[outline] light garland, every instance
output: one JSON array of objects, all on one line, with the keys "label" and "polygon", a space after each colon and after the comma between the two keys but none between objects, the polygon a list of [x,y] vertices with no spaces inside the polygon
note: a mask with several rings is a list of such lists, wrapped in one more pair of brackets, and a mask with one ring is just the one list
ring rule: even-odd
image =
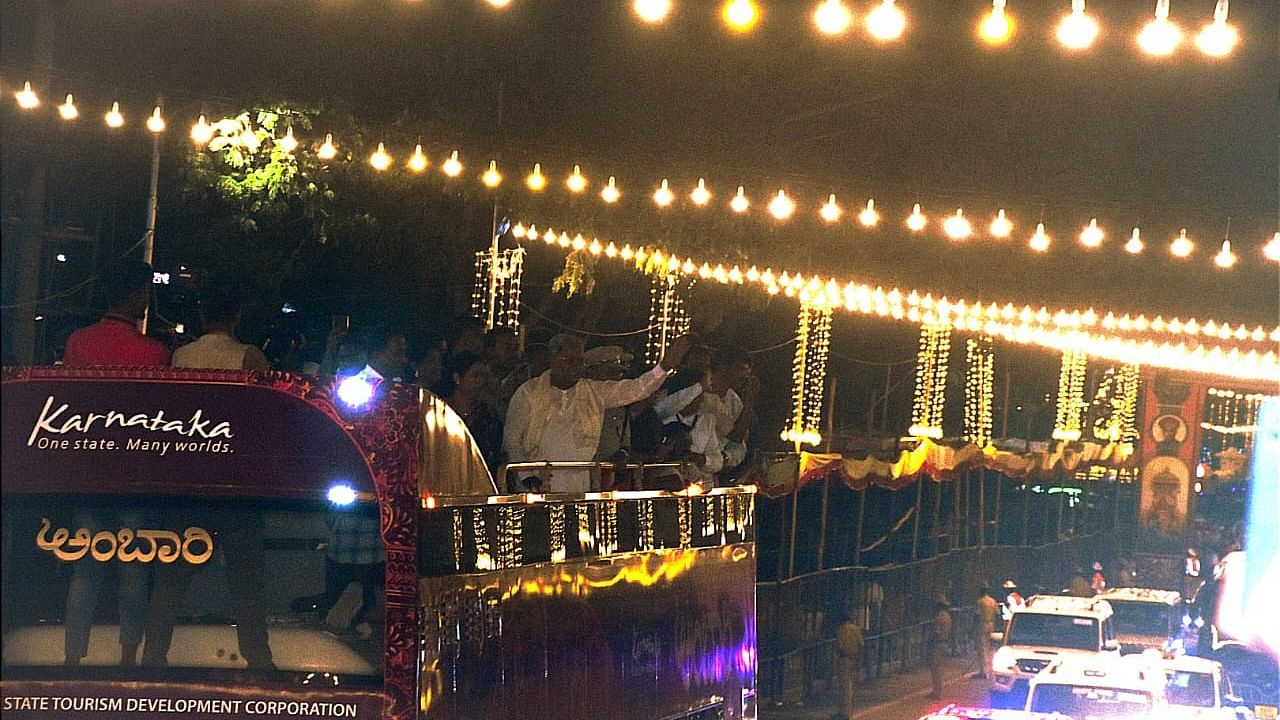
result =
[{"label": "light garland", "polygon": [[1138,437],[1136,424],[1139,372],[1136,365],[1125,365],[1109,368],[1104,372],[1093,400],[1094,418],[1091,429],[1093,440],[1105,443],[1123,443],[1131,446]]},{"label": "light garland", "polygon": [[[487,328],[502,327],[519,333],[520,303],[525,250],[521,247],[500,250],[495,265],[490,249],[475,252],[475,276],[472,295],[472,315],[486,322]],[[493,304],[493,322],[489,324],[489,308],[491,299]],[[493,295],[490,299],[491,288]]]},{"label": "light garland", "polygon": [[822,442],[821,426],[827,364],[829,355],[832,312],[831,306],[818,306],[802,301],[799,313],[795,355],[793,365],[793,402],[791,414],[787,427],[781,434],[782,440],[800,445],[815,446]]},{"label": "light garland", "polygon": [[908,431],[910,436],[937,439],[943,438],[943,420],[952,328],[949,323],[933,320],[921,325],[919,348],[917,357],[915,389],[913,399],[912,424]]},{"label": "light garland", "polygon": [[1059,381],[1055,425],[1052,435],[1053,439],[1071,442],[1078,441],[1082,436],[1082,414],[1086,404],[1084,398],[1084,387],[1087,374],[1087,354],[1078,350],[1068,350],[1063,353]]},{"label": "light garland", "polygon": [[992,423],[994,368],[994,355],[992,343],[988,337],[975,339],[971,338],[966,341],[966,358],[967,364],[965,398],[965,439],[980,447],[986,447],[992,441]]},{"label": "light garland", "polygon": [[669,343],[676,338],[688,334],[691,324],[680,289],[682,278],[678,272],[656,271],[651,277],[651,298],[648,330],[646,344],[646,362],[651,365],[657,363],[665,353]]}]

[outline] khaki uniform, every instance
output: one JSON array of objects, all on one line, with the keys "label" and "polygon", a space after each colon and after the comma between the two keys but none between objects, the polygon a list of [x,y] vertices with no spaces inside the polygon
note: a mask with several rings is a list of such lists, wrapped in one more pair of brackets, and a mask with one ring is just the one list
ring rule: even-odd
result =
[{"label": "khaki uniform", "polygon": [[861,676],[862,663],[864,651],[864,636],[862,628],[851,619],[845,621],[837,630],[837,647],[836,670],[840,699],[841,712],[846,719],[853,716],[856,688]]},{"label": "khaki uniform", "polygon": [[977,642],[979,667],[978,674],[984,677],[991,671],[991,634],[995,632],[999,615],[998,602],[988,594],[983,594],[977,602],[977,610],[979,622],[979,628]]},{"label": "khaki uniform", "polygon": [[943,660],[952,638],[952,616],[945,607],[940,609],[935,617],[933,629],[927,651],[932,683],[932,697],[940,697],[942,690],[942,680]]}]

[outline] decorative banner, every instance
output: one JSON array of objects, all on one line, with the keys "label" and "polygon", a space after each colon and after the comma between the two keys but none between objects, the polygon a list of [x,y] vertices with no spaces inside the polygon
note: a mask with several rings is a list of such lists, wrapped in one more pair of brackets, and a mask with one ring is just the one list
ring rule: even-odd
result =
[{"label": "decorative banner", "polygon": [[950,348],[951,326],[948,322],[931,321],[922,324],[916,371],[916,381],[913,402],[912,424],[908,432],[912,436],[938,439],[943,437],[943,420]]},{"label": "decorative banner", "polygon": [[1146,527],[1153,527],[1167,533],[1176,533],[1185,526],[1190,510],[1192,474],[1200,447],[1200,421],[1206,388],[1203,384],[1168,373],[1157,373],[1148,384],[1145,401],[1142,446],[1143,471],[1141,476],[1140,521]]},{"label": "decorative banner", "polygon": [[788,426],[780,436],[785,441],[815,446],[821,442],[822,407],[824,398],[826,369],[829,352],[832,311],[830,307],[816,307],[807,303],[802,303],[799,315],[797,342],[793,368],[793,406]]},{"label": "decorative banner", "polygon": [[1087,406],[1084,400],[1084,390],[1087,374],[1087,354],[1080,350],[1065,350],[1062,356],[1057,402],[1055,426],[1052,435],[1052,439],[1073,442],[1082,438],[1082,415]]},{"label": "decorative banner", "polygon": [[680,291],[683,279],[678,272],[655,272],[651,277],[651,301],[646,349],[646,362],[651,365],[656,364],[666,351],[667,345],[672,339],[688,334],[690,327],[690,320]]},{"label": "decorative banner", "polygon": [[980,447],[986,447],[992,440],[992,420],[994,365],[993,343],[989,337],[966,340],[967,361],[965,407],[965,439]]}]

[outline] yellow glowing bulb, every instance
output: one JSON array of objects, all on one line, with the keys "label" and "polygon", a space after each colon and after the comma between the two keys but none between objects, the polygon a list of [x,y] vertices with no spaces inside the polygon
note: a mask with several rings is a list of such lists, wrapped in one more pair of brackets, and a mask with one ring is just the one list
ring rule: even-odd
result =
[{"label": "yellow glowing bulb", "polygon": [[777,194],[769,203],[768,210],[773,217],[778,220],[786,220],[790,218],[794,212],[795,208],[795,204],[793,200],[786,195],[785,191],[780,189]]},{"label": "yellow glowing bulb", "polygon": [[458,177],[463,171],[463,166],[459,159],[459,151],[453,150],[450,155],[442,165],[441,169],[444,174],[449,177],[454,178]]},{"label": "yellow glowing bulb", "polygon": [[510,4],[511,0],[486,0],[491,7],[498,8],[505,8]]},{"label": "yellow glowing bulb", "polygon": [[745,191],[743,186],[739,186],[734,197],[730,200],[730,208],[736,213],[744,213],[748,210],[750,205],[749,201],[745,195]]},{"label": "yellow glowing bulb", "polygon": [[112,128],[118,128],[123,126],[125,121],[124,117],[119,108],[119,102],[113,102],[111,108],[104,116],[104,120],[107,125]]},{"label": "yellow glowing bulb", "polygon": [[603,201],[611,204],[617,202],[620,197],[620,192],[616,185],[616,181],[614,176],[610,176],[606,185],[601,191],[600,195]]},{"label": "yellow glowing bulb", "polygon": [[1187,236],[1187,230],[1184,228],[1180,230],[1179,237],[1174,240],[1170,247],[1170,252],[1176,257],[1181,258],[1185,258],[1191,255],[1194,249],[1194,244]]},{"label": "yellow glowing bulb", "polygon": [[660,23],[666,20],[672,8],[672,4],[671,0],[635,0],[633,4],[633,9],[637,16],[645,22],[652,24]]},{"label": "yellow glowing bulb", "polygon": [[706,187],[704,178],[699,178],[697,185],[690,193],[690,199],[695,205],[704,206],[710,201],[712,195]]},{"label": "yellow glowing bulb", "polygon": [[1082,50],[1090,47],[1098,35],[1099,29],[1097,22],[1085,12],[1085,0],[1072,0],[1072,11],[1060,21],[1057,30],[1057,38],[1060,44],[1071,50]]},{"label": "yellow glowing bulb", "polygon": [[298,142],[290,125],[286,129],[285,135],[277,141],[277,145],[286,153],[291,153],[295,151],[298,146]]},{"label": "yellow glowing bulb", "polygon": [[1267,242],[1263,249],[1263,253],[1265,258],[1273,262],[1280,262],[1280,231],[1277,231],[1271,240]]},{"label": "yellow glowing bulb", "polygon": [[989,230],[994,237],[1001,238],[1006,238],[1010,236],[1013,228],[1013,223],[1007,218],[1005,209],[999,209],[997,215],[990,225]]},{"label": "yellow glowing bulb", "polygon": [[581,193],[588,187],[588,181],[582,173],[579,165],[575,164],[572,172],[566,180],[566,185],[569,190],[574,193]]},{"label": "yellow glowing bulb", "polygon": [[1230,241],[1224,240],[1220,251],[1215,257],[1215,264],[1221,268],[1229,268],[1235,265],[1238,259],[1236,254],[1231,250]]},{"label": "yellow glowing bulb", "polygon": [[1038,223],[1035,231],[1028,244],[1030,248],[1037,252],[1044,252],[1048,250],[1051,243],[1051,239],[1045,229],[1044,223]]},{"label": "yellow glowing bulb", "polygon": [[994,45],[1000,45],[1005,43],[1013,36],[1014,26],[1012,19],[1005,12],[1006,0],[993,0],[993,7],[980,24],[980,35],[985,42]]},{"label": "yellow glowing bulb", "polygon": [[386,150],[383,143],[379,142],[377,149],[369,156],[369,163],[375,170],[384,171],[388,169],[392,163],[392,157]]},{"label": "yellow glowing bulb", "polygon": [[912,212],[908,217],[906,221],[907,228],[914,232],[918,232],[924,229],[927,223],[926,216],[922,213],[920,203],[915,203]]},{"label": "yellow glowing bulb", "polygon": [[325,140],[317,150],[317,157],[323,160],[331,160],[335,158],[337,154],[337,150],[333,140],[332,134],[326,134]]},{"label": "yellow glowing bulb", "polygon": [[743,33],[751,30],[758,22],[760,15],[759,8],[753,0],[726,0],[722,8],[721,14],[724,22],[733,31]]},{"label": "yellow glowing bulb", "polygon": [[162,133],[166,128],[166,124],[161,114],[161,108],[157,105],[146,121],[146,128],[153,133]]},{"label": "yellow glowing bulb", "polygon": [[572,245],[572,241],[567,234],[567,232],[562,231],[559,236],[556,242],[560,247],[567,248]]},{"label": "yellow glowing bulb", "polygon": [[865,18],[865,23],[867,30],[877,41],[890,41],[898,39],[905,30],[907,22],[905,15],[901,9],[896,6],[894,0],[882,0],[882,3],[872,10]]},{"label": "yellow glowing bulb", "polygon": [[423,150],[421,144],[416,144],[413,152],[407,162],[407,166],[409,170],[415,173],[422,173],[428,168],[428,159]]},{"label": "yellow glowing bulb", "polygon": [[531,223],[527,231],[526,236],[529,240],[533,241],[539,239],[539,231],[536,230],[536,225]]},{"label": "yellow glowing bulb", "polygon": [[1213,21],[1205,26],[1196,37],[1196,44],[1203,54],[1212,57],[1224,57],[1232,52],[1239,40],[1239,35],[1237,29],[1227,23],[1228,7],[1228,0],[1218,0],[1215,9]]},{"label": "yellow glowing bulb", "polygon": [[78,118],[78,109],[74,103],[72,94],[68,93],[63,104],[59,105],[58,110],[62,119],[70,121]]},{"label": "yellow glowing bulb", "polygon": [[29,81],[26,81],[22,90],[18,91],[14,93],[15,97],[20,108],[27,110],[33,109],[39,106],[40,102],[38,95],[33,90]]},{"label": "yellow glowing bulb", "polygon": [[491,160],[490,164],[486,170],[482,175],[482,181],[485,186],[491,189],[498,187],[501,183],[503,178],[502,174],[498,170],[496,164],[496,160]]},{"label": "yellow glowing bulb", "polygon": [[1131,236],[1124,246],[1125,251],[1131,254],[1138,254],[1142,252],[1144,248],[1144,244],[1141,238],[1140,229],[1135,227],[1132,232]]},{"label": "yellow glowing bulb", "polygon": [[1095,248],[1100,246],[1105,237],[1104,231],[1098,226],[1096,218],[1093,218],[1087,226],[1082,231],[1080,235],[1080,241],[1083,246],[1090,248]]},{"label": "yellow glowing bulb", "polygon": [[522,223],[518,222],[511,228],[511,235],[517,239],[524,239],[528,234],[528,229]]},{"label": "yellow glowing bulb", "polygon": [[846,32],[853,23],[853,14],[847,6],[840,0],[822,0],[813,13],[813,21],[818,30],[824,34],[831,36],[837,36]]},{"label": "yellow glowing bulb", "polygon": [[532,172],[526,178],[526,185],[531,191],[538,192],[542,190],[546,187],[547,181],[546,177],[542,172],[540,163],[535,163]]},{"label": "yellow glowing bulb", "polygon": [[972,233],[972,227],[970,221],[964,217],[962,209],[957,209],[956,214],[947,218],[943,223],[943,229],[945,234],[950,238],[956,240],[963,240],[969,238]]},{"label": "yellow glowing bulb", "polygon": [[583,250],[587,245],[584,237],[580,233],[575,235],[571,242],[571,247],[576,251]]},{"label": "yellow glowing bulb", "polygon": [[880,218],[879,213],[875,210],[874,199],[868,199],[866,206],[859,212],[858,219],[860,223],[865,227],[874,227],[878,222]]},{"label": "yellow glowing bulb", "polygon": [[1141,49],[1149,55],[1158,56],[1167,56],[1173,53],[1181,42],[1182,33],[1179,27],[1168,19],[1169,11],[1169,0],[1157,0],[1155,16],[1143,29],[1138,36],[1137,41]]},{"label": "yellow glowing bulb", "polygon": [[620,253],[620,257],[624,260],[630,260],[635,257],[635,253],[629,244],[625,244]]},{"label": "yellow glowing bulb", "polygon": [[252,152],[256,152],[261,143],[254,128],[251,123],[247,123],[245,128],[239,137],[238,142]]},{"label": "yellow glowing bulb", "polygon": [[834,223],[838,221],[843,213],[843,209],[837,204],[835,194],[830,194],[827,202],[823,204],[819,212],[821,218],[828,223]]},{"label": "yellow glowing bulb", "polygon": [[614,258],[618,256],[618,249],[613,242],[609,242],[604,250],[604,254],[609,258]]},{"label": "yellow glowing bulb", "polygon": [[674,200],[674,193],[670,190],[668,180],[664,178],[661,182],[660,186],[653,195],[653,199],[656,204],[661,207],[668,207]]}]

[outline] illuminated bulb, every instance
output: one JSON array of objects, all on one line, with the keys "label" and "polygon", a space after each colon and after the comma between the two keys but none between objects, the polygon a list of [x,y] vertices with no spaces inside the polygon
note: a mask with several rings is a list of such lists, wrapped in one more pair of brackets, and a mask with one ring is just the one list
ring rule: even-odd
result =
[{"label": "illuminated bulb", "polygon": [[441,167],[442,171],[447,177],[455,178],[459,176],[464,169],[459,159],[459,152],[455,149]]},{"label": "illuminated bulb", "polygon": [[635,257],[635,253],[629,244],[625,244],[621,251],[620,255],[623,260],[631,260]]},{"label": "illuminated bulb", "polygon": [[125,121],[124,117],[119,108],[119,102],[113,102],[111,108],[104,116],[105,123],[112,128],[118,128],[123,126]]},{"label": "illuminated bulb", "polygon": [[668,207],[674,200],[674,193],[670,190],[668,180],[664,178],[661,182],[660,187],[653,193],[653,199],[656,204],[661,207]]},{"label": "illuminated bulb", "polygon": [[620,192],[616,186],[616,181],[614,176],[610,176],[607,184],[601,191],[600,195],[603,201],[611,204],[618,201],[620,197]]},{"label": "illuminated bulb", "polygon": [[730,208],[735,212],[739,214],[744,213],[749,209],[750,202],[745,195],[745,191],[743,186],[739,186],[735,195],[730,202]]},{"label": "illuminated bulb", "polygon": [[287,153],[293,153],[299,145],[291,126],[287,127],[285,135],[276,142],[278,146]]},{"label": "illuminated bulb", "polygon": [[260,146],[260,141],[251,123],[247,123],[246,127],[239,138],[239,142],[251,152],[255,152]]},{"label": "illuminated bulb", "polygon": [[920,203],[915,203],[912,212],[908,217],[906,221],[906,225],[911,231],[916,232],[923,230],[927,223],[926,216],[922,213]]},{"label": "illuminated bulb", "polygon": [[503,178],[496,166],[496,160],[491,160],[490,164],[481,177],[483,184],[490,189],[497,188],[501,183]]},{"label": "illuminated bulb", "polygon": [[1030,248],[1038,252],[1044,252],[1048,250],[1051,243],[1051,240],[1045,229],[1044,223],[1038,223],[1035,232],[1028,242]]},{"label": "illuminated bulb", "polygon": [[587,245],[587,244],[584,238],[581,234],[576,234],[571,242],[572,249],[576,251],[582,251]]},{"label": "illuminated bulb", "polygon": [[572,173],[566,180],[566,185],[571,192],[576,193],[580,193],[584,191],[588,185],[588,180],[581,174],[580,166],[575,164]]},{"label": "illuminated bulb", "polygon": [[38,95],[33,90],[29,81],[26,81],[22,90],[15,92],[15,98],[20,108],[27,110],[33,109],[39,106],[40,102]]},{"label": "illuminated bulb", "polygon": [[1235,265],[1238,259],[1235,253],[1231,251],[1230,241],[1224,240],[1220,251],[1215,257],[1215,264],[1221,268],[1229,268]]},{"label": "illuminated bulb", "polygon": [[704,206],[711,200],[711,192],[706,188],[704,178],[699,178],[697,185],[694,190],[690,192],[690,198],[693,203],[699,206]]},{"label": "illuminated bulb", "polygon": [[388,169],[392,163],[392,158],[385,148],[381,141],[376,150],[369,156],[369,163],[375,170],[384,171]]},{"label": "illuminated bulb", "polygon": [[1096,218],[1093,218],[1088,225],[1082,231],[1080,235],[1080,242],[1086,247],[1091,248],[1095,248],[1100,246],[1105,236],[1103,230],[1098,226]]},{"label": "illuminated bulb", "polygon": [[556,239],[556,243],[563,248],[567,248],[572,245],[572,241],[567,234],[567,232],[562,231],[559,235],[558,239]]},{"label": "illuminated bulb", "polygon": [[785,191],[780,189],[777,194],[770,202],[768,208],[770,213],[775,219],[782,220],[786,220],[790,218],[794,212],[795,208],[795,203],[786,195]]},{"label": "illuminated bulb", "polygon": [[996,45],[1005,44],[1013,34],[1013,22],[1005,12],[1006,0],[993,0],[993,6],[991,12],[985,17],[980,26],[980,34],[983,40],[989,44]]},{"label": "illuminated bulb", "polygon": [[547,181],[546,177],[542,172],[540,163],[535,163],[532,172],[526,178],[526,185],[531,191],[538,192],[542,190],[546,187]]},{"label": "illuminated bulb", "polygon": [[1188,257],[1194,251],[1194,244],[1187,236],[1187,230],[1184,228],[1180,230],[1179,237],[1174,240],[1170,246],[1170,251],[1175,257],[1182,258]]},{"label": "illuminated bulb", "polygon": [[690,259],[686,258],[682,266],[681,267],[681,271],[686,274],[690,274],[694,272],[696,268],[692,261]]},{"label": "illuminated bulb", "polygon": [[1264,246],[1263,251],[1264,257],[1270,261],[1280,263],[1280,231],[1277,231],[1271,240]]},{"label": "illuminated bulb", "polygon": [[1006,238],[1010,236],[1013,226],[1011,222],[1007,217],[1004,209],[1000,209],[990,225],[989,230],[994,237],[1001,238]]},{"label": "illuminated bulb", "polygon": [[73,97],[70,93],[66,95],[64,103],[58,106],[59,113],[62,119],[70,121],[78,118],[78,110],[73,101]]},{"label": "illuminated bulb", "polygon": [[491,7],[498,8],[505,8],[510,4],[511,0],[486,0]]},{"label": "illuminated bulb", "polygon": [[335,158],[337,154],[337,150],[332,138],[332,134],[326,134],[325,140],[317,150],[317,157],[323,160],[331,160]]},{"label": "illuminated bulb", "polygon": [[877,41],[890,41],[898,39],[903,33],[906,27],[906,18],[901,9],[896,6],[894,0],[882,0],[881,4],[875,8],[866,16],[865,23],[867,30]]},{"label": "illuminated bulb", "polygon": [[813,21],[818,30],[824,34],[831,36],[837,36],[846,32],[853,22],[853,14],[841,0],[823,0],[814,11]]},{"label": "illuminated bulb", "polygon": [[843,212],[842,208],[838,205],[834,194],[830,194],[826,203],[824,203],[819,212],[822,219],[828,223],[834,223],[839,220]]},{"label": "illuminated bulb", "polygon": [[666,20],[672,8],[672,4],[671,0],[635,0],[633,4],[633,10],[639,18],[645,22],[652,24],[660,23]]},{"label": "illuminated bulb", "polygon": [[1213,57],[1222,57],[1230,54],[1240,39],[1237,30],[1227,23],[1228,5],[1228,0],[1218,0],[1215,8],[1213,21],[1205,26],[1196,37],[1196,44],[1203,54]]},{"label": "illuminated bulb", "polygon": [[1132,232],[1130,239],[1126,243],[1124,247],[1125,251],[1131,254],[1138,254],[1142,252],[1145,247],[1140,235],[1140,229],[1135,227]]},{"label": "illuminated bulb", "polygon": [[191,127],[190,136],[192,141],[199,145],[205,145],[212,139],[214,130],[208,123],[205,115],[201,114],[196,123]]},{"label": "illuminated bulb", "polygon": [[1173,53],[1181,41],[1182,34],[1178,26],[1168,19],[1169,9],[1169,0],[1157,0],[1155,16],[1143,29],[1138,36],[1137,41],[1141,49],[1149,55],[1158,56],[1167,56]]},{"label": "illuminated bulb", "polygon": [[166,124],[161,114],[161,109],[158,105],[153,109],[153,113],[148,118],[145,123],[148,130],[157,134],[162,132],[166,129]]},{"label": "illuminated bulb", "polygon": [[530,224],[526,236],[531,241],[536,241],[539,237],[539,231],[537,231],[535,224]]},{"label": "illuminated bulb", "polygon": [[617,248],[612,241],[605,247],[604,254],[609,258],[613,258],[617,257],[619,252]]},{"label": "illuminated bulb", "polygon": [[722,8],[721,14],[724,22],[733,31],[743,33],[752,29],[759,20],[759,9],[753,0],[726,0]]},{"label": "illuminated bulb", "polygon": [[407,162],[408,169],[415,173],[422,173],[428,168],[428,159],[423,150],[421,144],[417,144],[413,153]]},{"label": "illuminated bulb", "polygon": [[1099,31],[1097,22],[1085,12],[1085,0],[1072,0],[1072,11],[1060,21],[1057,30],[1057,39],[1066,48],[1072,50],[1082,50],[1088,48],[1095,40]]},{"label": "illuminated bulb", "polygon": [[946,235],[950,238],[956,240],[963,240],[969,238],[972,233],[972,229],[971,224],[968,219],[964,217],[962,209],[957,209],[956,214],[947,218],[943,224],[943,228]]},{"label": "illuminated bulb", "polygon": [[858,219],[860,223],[865,227],[874,227],[878,222],[880,218],[879,214],[875,209],[873,199],[869,199],[865,207],[859,212]]},{"label": "illuminated bulb", "polygon": [[590,253],[594,255],[600,255],[603,251],[603,247],[597,238],[593,238],[591,242],[587,248]]},{"label": "illuminated bulb", "polygon": [[511,230],[511,235],[517,239],[524,239],[528,234],[528,230],[522,223],[518,222]]}]

